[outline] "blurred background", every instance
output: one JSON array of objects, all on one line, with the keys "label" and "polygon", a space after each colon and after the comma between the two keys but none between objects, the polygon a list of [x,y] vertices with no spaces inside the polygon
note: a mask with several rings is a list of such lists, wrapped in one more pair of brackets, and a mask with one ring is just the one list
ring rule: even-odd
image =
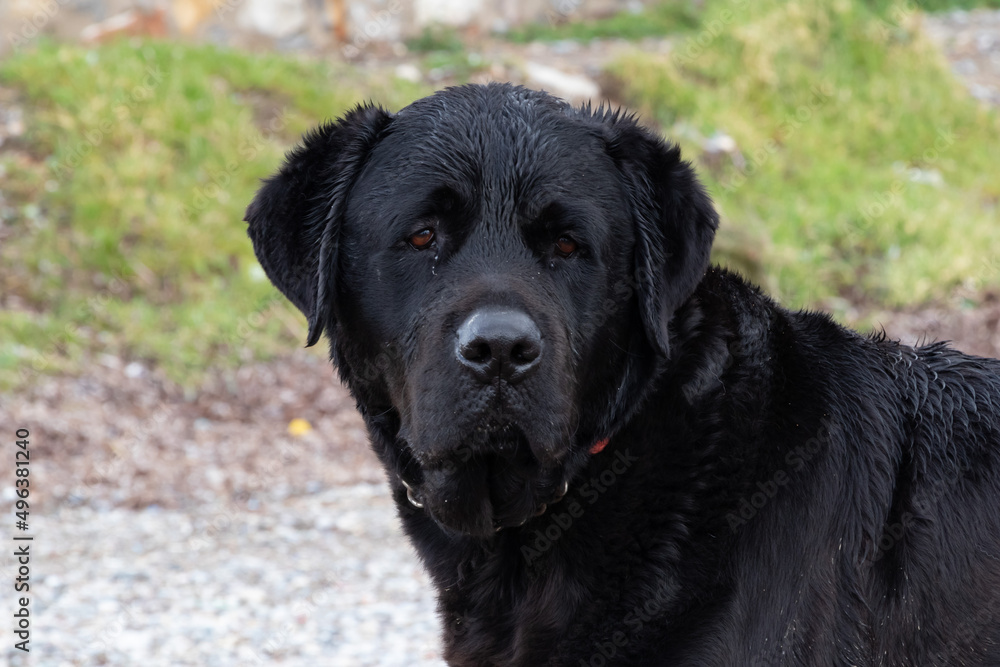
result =
[{"label": "blurred background", "polygon": [[[32,652],[14,651],[10,624],[3,624],[0,663],[42,665],[441,665],[432,589],[399,531],[380,470],[367,449],[363,425],[320,348],[304,350],[305,319],[271,287],[254,257],[241,216],[258,185],[305,130],[368,98],[394,110],[447,84],[507,80],[545,89],[574,102],[605,101],[637,110],[643,122],[679,143],[702,175],[723,216],[714,260],[743,272],[789,306],[825,310],[861,330],[879,327],[908,343],[947,339],[966,352],[1000,357],[1000,0],[669,1],[557,0],[0,0],[0,418],[11,459],[16,428],[31,432]],[[2,465],[3,507],[13,507],[13,473]],[[15,560],[4,549],[0,577],[13,581]]]}]

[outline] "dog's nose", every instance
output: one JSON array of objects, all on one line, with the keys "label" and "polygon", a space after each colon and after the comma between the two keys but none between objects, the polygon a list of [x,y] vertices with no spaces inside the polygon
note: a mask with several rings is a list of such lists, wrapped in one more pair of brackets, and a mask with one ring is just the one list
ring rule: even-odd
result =
[{"label": "dog's nose", "polygon": [[477,379],[484,383],[489,383],[500,377],[510,383],[518,382],[528,377],[538,365],[542,350],[541,334],[538,328],[529,316],[520,310],[505,308],[485,308],[474,311],[459,327],[457,333],[456,354],[458,361],[470,370]]}]

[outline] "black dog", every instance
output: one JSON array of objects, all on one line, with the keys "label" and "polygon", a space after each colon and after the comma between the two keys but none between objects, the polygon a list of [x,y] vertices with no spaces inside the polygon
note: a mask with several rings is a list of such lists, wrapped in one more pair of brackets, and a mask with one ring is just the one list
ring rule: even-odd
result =
[{"label": "black dog", "polygon": [[844,329],[822,314],[785,311],[739,277],[707,264],[718,215],[680,152],[617,112],[572,108],[543,93],[497,84],[447,89],[393,114],[365,105],[309,134],[249,205],[246,218],[258,258],[272,280],[308,317],[310,345],[327,331],[334,363],[356,399],[389,479],[403,524],[439,590],[446,659],[453,665],[1000,665],[1000,361],[965,356],[940,343],[916,349]]}]

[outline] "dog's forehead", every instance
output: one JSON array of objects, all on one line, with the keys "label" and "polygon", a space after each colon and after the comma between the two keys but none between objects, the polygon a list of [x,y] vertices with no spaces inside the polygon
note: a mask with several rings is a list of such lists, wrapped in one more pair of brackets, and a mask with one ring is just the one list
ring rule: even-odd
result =
[{"label": "dog's forehead", "polygon": [[417,101],[400,111],[393,120],[386,135],[373,152],[372,159],[398,176],[426,176],[434,173],[460,181],[486,182],[564,178],[571,180],[611,165],[597,123],[584,123],[567,104],[546,94],[506,85],[449,88]]}]

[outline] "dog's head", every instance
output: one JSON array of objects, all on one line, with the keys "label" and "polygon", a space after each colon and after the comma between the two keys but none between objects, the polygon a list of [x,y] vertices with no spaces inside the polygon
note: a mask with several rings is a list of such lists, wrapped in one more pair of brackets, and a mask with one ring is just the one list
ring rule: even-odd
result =
[{"label": "dog's head", "polygon": [[505,84],[451,88],[415,102],[395,115],[364,105],[311,133],[261,189],[245,215],[257,256],[272,281],[309,319],[309,345],[327,331],[334,361],[357,399],[400,497],[404,488],[442,527],[483,538],[502,528],[519,525],[559,498],[595,443],[609,437],[636,408],[655,369],[670,355],[669,323],[675,310],[690,296],[705,271],[717,220],[711,202],[677,150],[618,113],[573,108],[545,94]]}]

